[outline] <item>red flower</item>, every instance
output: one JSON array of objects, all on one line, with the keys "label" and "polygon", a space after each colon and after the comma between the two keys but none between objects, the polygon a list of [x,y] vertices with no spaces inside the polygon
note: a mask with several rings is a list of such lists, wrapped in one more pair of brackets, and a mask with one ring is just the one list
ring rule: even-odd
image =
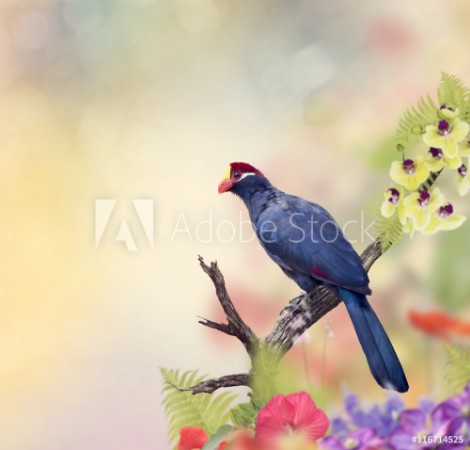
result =
[{"label": "red flower", "polygon": [[424,332],[438,337],[444,340],[448,340],[451,338],[451,334],[456,334],[462,336],[470,336],[470,322],[466,322],[455,318],[445,313],[435,310],[430,311],[425,313],[421,313],[415,310],[409,310],[408,315],[409,321],[414,327]]},{"label": "red flower", "polygon": [[277,395],[272,398],[265,407],[260,410],[257,417],[256,433],[256,437],[265,442],[269,442],[274,446],[282,438],[290,434],[303,435],[309,442],[314,442],[318,439],[324,436],[329,426],[329,422],[327,417],[321,409],[317,408],[311,397],[305,391],[287,396]]},{"label": "red flower", "polygon": [[208,440],[208,436],[205,431],[201,428],[195,427],[191,427],[187,426],[180,429],[180,440],[178,443],[177,450],[200,450],[205,444]]},{"label": "red flower", "polygon": [[[201,450],[208,440],[209,438],[205,431],[201,428],[187,426],[180,429],[180,439],[177,446],[177,450]],[[227,444],[225,440],[219,444],[218,450],[223,450]]]}]

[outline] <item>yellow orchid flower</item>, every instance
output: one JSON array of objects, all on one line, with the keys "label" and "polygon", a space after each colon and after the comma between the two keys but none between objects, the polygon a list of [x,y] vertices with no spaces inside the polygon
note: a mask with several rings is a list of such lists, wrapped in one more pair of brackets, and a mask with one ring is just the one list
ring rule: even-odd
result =
[{"label": "yellow orchid flower", "polygon": [[430,193],[426,190],[412,193],[404,199],[404,216],[410,219],[414,228],[419,231],[423,231],[428,225],[431,220],[432,215],[444,201],[444,197],[438,188],[434,188]]},{"label": "yellow orchid flower", "polygon": [[397,210],[399,218],[403,215],[403,188],[389,188],[384,194],[384,200],[381,206],[381,213],[383,217],[387,218],[392,217]]},{"label": "yellow orchid flower", "polygon": [[430,173],[424,162],[423,156],[417,156],[414,160],[410,159],[407,159],[403,161],[394,161],[391,166],[390,171],[390,175],[393,181],[411,191],[415,190],[429,177]]},{"label": "yellow orchid flower", "polygon": [[434,234],[441,230],[453,230],[458,228],[466,221],[466,217],[461,215],[455,215],[452,204],[447,203],[441,206],[440,206],[438,210],[434,212],[429,223],[423,232],[423,234],[427,235]]},{"label": "yellow orchid flower", "polygon": [[452,169],[456,169],[461,166],[462,162],[461,158],[458,154],[455,158],[450,158],[446,157],[440,148],[430,147],[428,153],[428,155],[425,159],[425,164],[428,169],[432,172],[438,172],[445,167]]},{"label": "yellow orchid flower", "polygon": [[446,119],[442,119],[439,121],[437,126],[432,125],[426,126],[426,131],[423,135],[422,138],[426,145],[441,149],[445,156],[452,159],[458,155],[459,148],[458,144],[465,139],[469,131],[469,124],[457,118],[452,120]]}]

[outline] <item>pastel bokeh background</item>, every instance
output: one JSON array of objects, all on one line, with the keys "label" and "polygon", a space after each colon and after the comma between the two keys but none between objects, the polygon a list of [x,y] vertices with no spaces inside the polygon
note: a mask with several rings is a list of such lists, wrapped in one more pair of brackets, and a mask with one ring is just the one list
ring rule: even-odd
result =
[{"label": "pastel bokeh background", "polygon": [[[209,281],[197,266],[197,254],[219,261],[233,296],[249,323],[261,334],[268,331],[281,307],[299,291],[268,259],[253,238],[242,203],[230,195],[217,196],[217,185],[230,160],[248,161],[263,170],[278,187],[325,205],[340,222],[358,221],[346,231],[359,250],[371,242],[358,224],[369,224],[388,181],[387,163],[396,156],[390,142],[400,113],[428,91],[434,94],[442,69],[470,82],[470,60],[468,56],[470,2],[461,0],[451,2],[315,0],[233,2],[225,0],[2,0],[0,7],[0,244],[2,251],[0,278],[0,448],[7,450],[131,450],[169,449],[160,399],[161,379],[157,368],[199,368],[214,376],[244,371],[247,361],[241,346],[197,325],[197,316],[221,318]],[[381,259],[371,271],[374,306],[387,327],[408,374],[412,389],[405,397],[410,406],[423,394],[438,396],[443,393],[443,354],[440,342],[411,327],[407,317],[409,307],[425,311],[436,306],[461,318],[468,317],[468,227],[445,236],[406,240]],[[333,411],[347,388],[375,401],[385,394],[375,386],[342,306],[311,330],[311,340],[305,346],[311,379],[323,409]],[[141,198],[155,201],[154,247],[150,246],[131,202]],[[116,199],[116,205],[99,245],[95,247],[95,200]],[[125,244],[114,240],[124,218],[136,242],[137,252],[128,251]],[[304,373],[302,352],[294,350],[289,362],[292,371]],[[465,214],[470,208],[461,201],[457,206]]]}]

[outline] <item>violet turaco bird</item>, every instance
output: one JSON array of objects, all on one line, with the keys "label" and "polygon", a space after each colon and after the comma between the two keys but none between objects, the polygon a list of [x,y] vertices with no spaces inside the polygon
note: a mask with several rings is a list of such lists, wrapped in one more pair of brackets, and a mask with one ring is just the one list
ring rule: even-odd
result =
[{"label": "violet turaco bird", "polygon": [[366,295],[370,294],[369,279],[361,260],[349,241],[344,236],[341,229],[329,213],[321,206],[296,196],[286,194],[274,187],[262,173],[250,164],[235,161],[229,167],[218,187],[219,193],[230,192],[240,197],[248,209],[251,221],[259,241],[268,255],[302,290],[309,292],[320,284],[333,286],[345,304],[373,376],[379,385],[384,388],[404,392],[408,391],[408,383],[397,355],[383,327],[368,301]]}]

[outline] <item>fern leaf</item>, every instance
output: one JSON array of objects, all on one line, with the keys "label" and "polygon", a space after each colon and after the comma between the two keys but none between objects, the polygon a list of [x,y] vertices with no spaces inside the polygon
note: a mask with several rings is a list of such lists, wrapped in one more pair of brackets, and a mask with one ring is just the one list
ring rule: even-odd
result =
[{"label": "fern leaf", "polygon": [[404,233],[403,232],[402,225],[399,220],[397,216],[395,215],[390,218],[384,218],[381,214],[379,209],[374,229],[377,236],[380,242],[380,246],[383,253],[395,243],[399,241],[402,237]]},{"label": "fern leaf", "polygon": [[447,358],[446,365],[447,369],[446,374],[446,380],[453,393],[457,393],[463,389],[466,386],[470,379],[470,347],[455,345],[446,345],[445,347]]},{"label": "fern leaf", "polygon": [[191,426],[203,428],[210,435],[216,432],[219,428],[230,420],[230,407],[237,396],[228,392],[216,394],[200,394],[194,395],[190,392],[177,390],[188,388],[197,384],[207,377],[199,375],[197,371],[188,371],[181,374],[179,370],[171,370],[160,368],[161,374],[164,380],[164,385],[162,389],[162,404],[168,420],[168,436],[170,443],[174,444],[178,438],[180,429],[185,426]]},{"label": "fern leaf", "polygon": [[[469,99],[470,91],[458,77],[443,72],[440,84],[438,90],[438,98],[441,105],[445,103],[454,108],[459,108],[462,114],[466,114],[465,110]],[[467,118],[461,117],[465,120]]]},{"label": "fern leaf", "polygon": [[424,131],[426,126],[437,121],[437,114],[438,108],[431,97],[429,95],[426,97],[421,97],[416,105],[408,109],[399,120],[399,125],[396,137],[397,141],[404,143],[408,141],[411,137],[418,138]]},{"label": "fern leaf", "polygon": [[[230,420],[230,411],[233,401],[236,396],[228,392],[225,392],[216,396],[213,396],[210,408],[207,409],[207,415],[205,419],[209,424],[212,424],[212,428],[218,429],[222,425]],[[209,398],[210,396],[207,394],[203,394]]]}]

